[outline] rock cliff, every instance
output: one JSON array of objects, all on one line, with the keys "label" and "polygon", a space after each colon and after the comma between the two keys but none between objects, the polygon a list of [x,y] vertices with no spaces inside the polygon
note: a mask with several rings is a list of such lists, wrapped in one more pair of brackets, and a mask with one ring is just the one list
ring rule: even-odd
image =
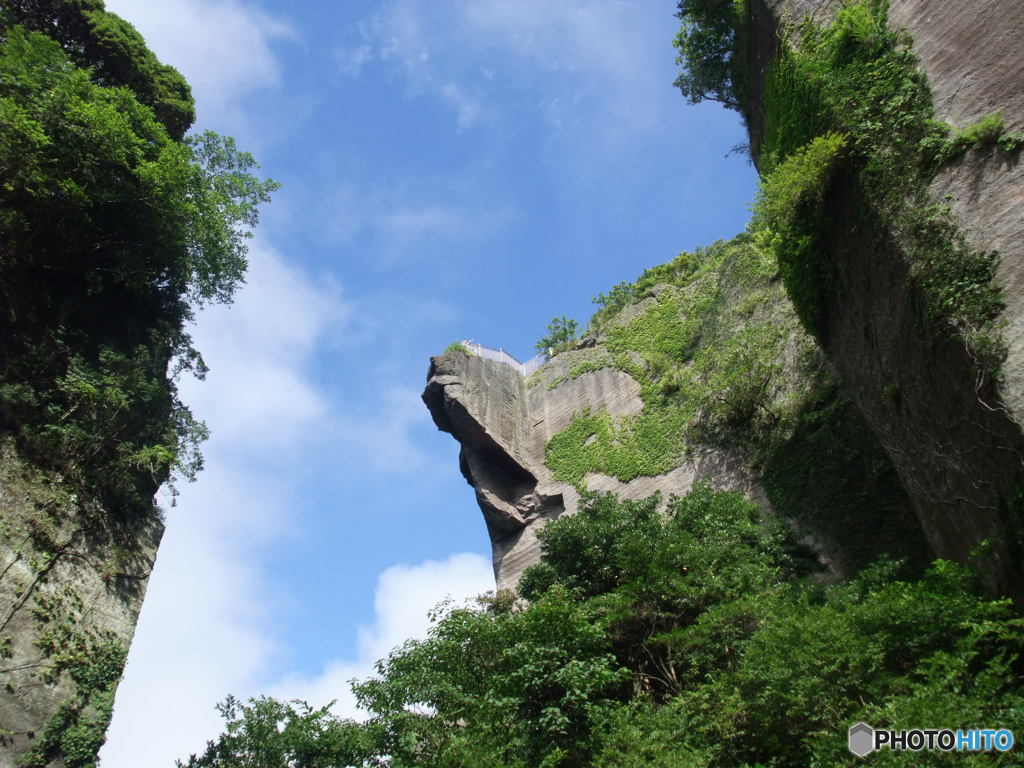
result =
[{"label": "rock cliff", "polygon": [[[461,442],[460,469],[474,490],[492,542],[497,588],[513,587],[524,569],[540,559],[536,531],[545,521],[578,509],[580,490],[571,483],[559,481],[545,464],[545,444],[570,425],[573,416],[589,409],[603,411],[613,417],[635,415],[642,409],[639,384],[626,373],[609,367],[583,374],[552,389],[550,383],[567,373],[580,356],[572,351],[561,354],[541,371],[531,387],[514,366],[456,352],[432,359],[424,400],[439,428],[454,435]],[[767,507],[767,499],[743,462],[725,450],[684,459],[679,467],[656,477],[639,477],[627,483],[605,474],[588,472],[585,485],[589,491],[610,492],[636,500],[660,491],[664,496],[685,493],[696,480],[706,480],[718,489],[743,490]]]},{"label": "rock cliff", "polygon": [[611,492],[625,498],[683,495],[699,480],[721,490],[741,490],[767,513],[787,519],[799,539],[834,573],[851,574],[881,552],[908,558],[915,566],[927,559],[927,546],[890,464],[835,384],[834,375],[800,327],[768,257],[746,237],[678,259],[645,275],[621,305],[607,306],[593,320],[588,337],[527,376],[511,365],[457,350],[432,359],[424,399],[438,427],[461,442],[460,469],[474,489],[492,541],[497,587],[513,587],[522,571],[540,558],[536,531],[549,519],[578,510],[581,492]]},{"label": "rock cliff", "polygon": [[[927,185],[911,217],[906,209],[894,214],[867,181],[871,157],[863,142],[849,154],[822,193],[826,212],[816,252],[823,266],[814,289],[820,292],[818,340],[897,469],[935,553],[958,561],[976,563],[992,593],[1024,596],[1024,568],[1020,496],[1024,481],[1024,256],[1024,173],[1019,150],[1008,151],[994,140],[987,145],[977,141],[944,160],[935,172],[922,176]],[[921,117],[948,123],[954,134],[976,136],[985,116],[1002,115],[1004,135],[1024,128],[1024,92],[1019,86],[1024,69],[1024,7],[1014,0],[991,0],[968,4],[944,0],[891,0],[886,24],[901,34],[896,48],[909,47],[930,96],[931,112]],[[783,66],[801,55],[805,19],[822,28],[834,22],[843,4],[834,1],[770,0],[752,3],[747,114],[753,156],[770,172],[762,150],[767,142],[799,144],[815,132],[800,136],[803,126],[780,122],[771,80]],[[920,248],[920,231],[941,221],[946,242],[962,240],[961,253],[998,254],[992,282],[1001,291],[999,312],[990,322],[1006,352],[995,375],[987,375],[970,338],[972,322],[942,320],[924,308],[933,300],[928,283],[945,282],[946,303],[959,300],[951,287],[960,277],[930,275],[931,255],[946,245],[932,242]],[[833,119],[828,127],[845,132],[848,146],[857,140],[860,127],[850,113]],[[810,112],[823,89],[811,85],[801,104]],[[899,120],[902,115],[877,111],[883,119]]]},{"label": "rock cliff", "polygon": [[120,523],[92,499],[81,497],[61,475],[22,458],[10,437],[0,440],[0,565],[0,674],[6,694],[0,698],[0,767],[64,765],[68,755],[86,760],[102,745],[127,650],[130,644],[164,525],[157,519]]}]

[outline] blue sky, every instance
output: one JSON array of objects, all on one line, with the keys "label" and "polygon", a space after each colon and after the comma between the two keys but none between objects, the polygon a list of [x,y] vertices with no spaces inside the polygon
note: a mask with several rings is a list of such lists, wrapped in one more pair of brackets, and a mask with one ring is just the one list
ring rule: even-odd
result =
[{"label": "blue sky", "polygon": [[742,155],[725,155],[746,138],[737,117],[711,104],[689,107],[674,88],[673,1],[515,0],[261,3],[238,0],[108,0],[108,7],[134,23],[163,61],[178,67],[194,86],[200,126],[234,136],[281,185],[251,244],[251,275],[233,306],[204,310],[193,333],[212,370],[206,382],[182,381],[183,396],[214,433],[206,447],[207,469],[167,512],[168,526],[117,702],[103,768],[173,764],[220,731],[213,705],[227,694],[297,696],[353,712],[345,680],[367,674],[392,645],[425,630],[425,610],[447,594],[459,598],[492,587],[487,534],[470,490],[458,472],[456,441],[435,429],[419,399],[429,359],[454,339],[471,338],[527,359],[551,316],[565,314],[586,322],[595,295],[684,250],[735,234],[745,226],[755,175]]}]

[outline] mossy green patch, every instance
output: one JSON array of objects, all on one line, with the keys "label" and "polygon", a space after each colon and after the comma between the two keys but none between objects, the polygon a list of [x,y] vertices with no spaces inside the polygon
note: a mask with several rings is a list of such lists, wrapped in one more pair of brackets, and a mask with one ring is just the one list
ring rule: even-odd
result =
[{"label": "mossy green patch", "polygon": [[830,113],[821,96],[822,86],[797,64],[796,54],[783,47],[765,71],[764,128],[758,158],[758,165],[762,174],[768,174],[784,159],[803,147],[815,138],[828,132],[832,122]]},{"label": "mossy green patch", "polygon": [[634,284],[622,283],[597,301],[601,306],[590,328],[603,327],[602,343],[569,369],[579,375],[595,365],[611,363],[640,383],[641,411],[616,417],[605,410],[585,409],[546,445],[546,463],[558,479],[585,490],[587,473],[607,474],[625,483],[639,476],[657,476],[678,467],[692,453],[724,447],[747,459],[777,513],[814,537],[840,573],[854,574],[880,554],[905,559],[913,571],[926,562],[929,554],[914,513],[891,462],[838,382],[786,297],[772,249],[762,245],[764,237],[745,234],[729,242],[720,242],[648,271]]},{"label": "mossy green patch", "polygon": [[[606,368],[615,366],[614,360],[606,354],[602,352],[598,352],[595,356],[588,356],[573,365],[566,373],[551,380],[548,385],[548,390],[553,390],[562,383],[573,380],[585,374]],[[534,384],[528,381],[526,386],[531,386]]]},{"label": "mossy green patch", "polygon": [[[618,285],[598,313],[604,330],[603,353],[596,353],[601,365],[613,364],[640,383],[643,406],[638,414],[614,417],[602,410],[577,414],[568,428],[548,441],[545,460],[558,478],[582,488],[588,472],[608,474],[626,482],[640,476],[657,476],[681,465],[689,446],[749,441],[789,410],[790,386],[780,361],[788,355],[798,359],[795,347],[810,351],[810,340],[800,332],[785,304],[774,261],[747,235],[730,242],[722,242],[646,272],[635,285]],[[599,363],[585,361],[569,372],[578,376]],[[608,305],[619,310],[614,315],[606,311]]]},{"label": "mossy green patch", "polygon": [[547,463],[557,478],[581,487],[588,471],[607,474],[626,482],[640,476],[656,476],[669,471],[680,464],[684,445],[683,437],[688,415],[685,410],[659,403],[652,407],[647,405],[637,416],[615,419],[603,410],[593,413],[586,411],[576,416],[568,427],[550,440],[546,448]]},{"label": "mossy green patch", "polygon": [[753,227],[777,257],[790,295],[805,326],[821,338],[824,297],[837,294],[837,267],[825,261],[835,233],[826,203],[836,177],[858,186],[865,209],[858,213],[865,225],[898,241],[923,296],[926,320],[964,338],[982,374],[995,375],[1005,351],[995,323],[1003,304],[994,282],[996,255],[970,247],[949,211],[931,201],[927,187],[942,166],[972,148],[995,147],[1004,152],[1016,152],[1024,142],[1024,137],[1008,131],[998,113],[958,132],[937,120],[925,76],[918,70],[905,33],[889,28],[886,2],[862,0],[843,5],[832,24],[823,28],[809,21],[789,33],[789,41],[765,72],[763,136],[757,162],[764,176],[755,208]]}]

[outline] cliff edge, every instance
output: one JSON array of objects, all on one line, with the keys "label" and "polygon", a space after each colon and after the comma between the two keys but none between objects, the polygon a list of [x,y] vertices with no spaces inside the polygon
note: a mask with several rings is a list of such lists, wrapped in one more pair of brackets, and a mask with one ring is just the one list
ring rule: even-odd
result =
[{"label": "cliff edge", "polygon": [[975,566],[992,595],[1024,595],[1024,528],[1020,520],[1024,485],[1024,235],[1024,166],[1020,165],[1024,106],[1019,80],[1024,68],[1024,7],[1010,0],[966,4],[943,0],[894,0],[884,3],[795,0],[751,0],[737,32],[735,52],[744,62],[732,76],[750,132],[752,155],[763,175],[760,225],[775,241],[775,252],[801,319],[813,334],[895,466],[937,555]]},{"label": "cliff edge", "polygon": [[473,488],[491,537],[497,588],[513,587],[524,569],[540,559],[536,531],[550,519],[578,511],[581,494],[607,492],[628,499],[685,494],[698,481],[718,490],[740,490],[768,515],[780,515],[827,572],[851,575],[881,553],[906,558],[915,568],[929,558],[928,547],[890,463],[840,390],[835,376],[797,320],[769,256],[746,236],[677,259],[647,272],[595,315],[586,338],[526,376],[516,366],[483,357],[463,345],[432,359],[423,398],[437,426],[461,442],[460,470]]},{"label": "cliff edge", "polygon": [[[642,409],[639,384],[624,372],[608,367],[586,373],[552,389],[550,383],[568,372],[579,355],[565,352],[543,369],[531,387],[515,367],[474,355],[455,352],[432,359],[423,398],[438,428],[453,435],[461,443],[460,470],[475,492],[491,540],[497,589],[513,588],[524,569],[538,562],[540,555],[536,532],[546,521],[579,510],[580,488],[558,479],[545,464],[545,444],[569,426],[574,415],[588,410],[601,411],[613,417],[635,415]],[[697,480],[705,480],[717,489],[742,490],[767,508],[769,504],[742,461],[724,451],[691,458],[665,474],[624,482],[606,474],[591,471],[586,478],[587,491],[614,493],[623,498],[640,499],[659,491],[666,497],[687,492]]]},{"label": "cliff edge", "polygon": [[22,458],[10,439],[0,442],[0,606],[0,654],[6,694],[0,700],[0,720],[4,727],[0,766],[51,765],[58,756],[94,753],[103,742],[114,698],[164,526],[157,517],[120,525],[97,503],[81,496],[57,473],[40,468]]}]

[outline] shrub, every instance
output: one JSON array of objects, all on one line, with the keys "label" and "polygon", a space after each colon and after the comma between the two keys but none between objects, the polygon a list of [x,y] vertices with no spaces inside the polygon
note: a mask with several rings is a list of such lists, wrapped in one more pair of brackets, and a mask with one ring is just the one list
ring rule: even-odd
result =
[{"label": "shrub", "polygon": [[568,348],[577,339],[577,324],[576,320],[562,316],[554,317],[548,325],[547,334],[533,346],[541,354],[553,355]]},{"label": "shrub", "polygon": [[761,183],[755,203],[751,227],[760,243],[771,250],[776,257],[790,297],[804,326],[813,333],[820,334],[822,305],[821,286],[827,279],[825,266],[822,262],[823,244],[821,239],[827,228],[827,212],[824,204],[828,187],[843,157],[846,140],[841,134],[829,133],[814,139],[781,162]]},{"label": "shrub", "polygon": [[442,354],[446,355],[453,352],[460,352],[468,357],[472,356],[472,352],[466,344],[460,341],[453,341],[445,348]]},{"label": "shrub", "polygon": [[[846,728],[860,719],[880,727],[1004,727],[1020,731],[1024,700],[1018,683],[1024,624],[1008,603],[978,598],[966,570],[939,560],[922,580],[903,581],[892,563],[881,562],[851,582],[829,586],[808,581],[789,534],[738,493],[716,493],[700,484],[684,497],[671,499],[662,514],[657,497],[632,503],[607,495],[587,498],[578,514],[557,519],[541,531],[542,562],[525,573],[519,589],[529,604],[502,595],[481,599],[475,607],[441,606],[425,641],[409,641],[377,665],[377,676],[355,685],[357,697],[370,716],[364,724],[328,717],[324,711],[258,699],[243,707],[230,699],[222,709],[228,728],[189,768],[226,768],[237,765],[319,764],[418,766],[494,766],[726,768],[764,766],[853,765],[856,761],[846,749]],[[964,765],[964,754],[914,753],[914,765]],[[1013,755],[981,754],[985,765],[1015,765]],[[882,751],[871,757],[881,764],[906,764],[901,755]]]}]

